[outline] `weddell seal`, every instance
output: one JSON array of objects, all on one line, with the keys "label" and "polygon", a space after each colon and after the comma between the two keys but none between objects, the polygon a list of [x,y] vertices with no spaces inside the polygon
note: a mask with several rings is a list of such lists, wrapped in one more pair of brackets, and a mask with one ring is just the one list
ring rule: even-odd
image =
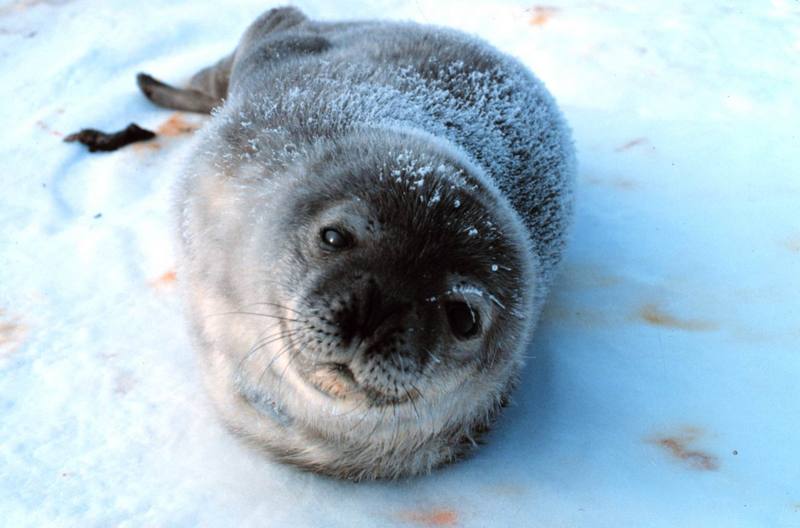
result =
[{"label": "weddell seal", "polygon": [[569,132],[550,94],[523,65],[476,38],[448,29],[398,22],[315,22],[291,6],[263,13],[247,30],[233,53],[195,75],[185,89],[175,88],[140,73],[141,90],[156,104],[176,109],[212,113],[212,119],[200,133],[179,184],[176,203],[180,244],[179,275],[185,286],[192,328],[211,398],[229,429],[286,463],[347,479],[393,478],[423,473],[468,454],[493,422],[517,380],[528,342],[562,251],[571,205],[574,155]]}]

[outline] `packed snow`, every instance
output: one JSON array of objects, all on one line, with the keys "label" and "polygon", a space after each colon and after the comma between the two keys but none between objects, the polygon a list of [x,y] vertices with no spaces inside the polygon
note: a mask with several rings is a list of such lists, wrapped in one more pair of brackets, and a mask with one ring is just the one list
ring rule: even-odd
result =
[{"label": "packed snow", "polygon": [[[391,18],[446,25],[477,34],[526,63],[554,94],[574,132],[579,164],[576,219],[566,258],[531,346],[522,386],[483,448],[471,459],[415,480],[353,484],[320,477],[277,464],[240,444],[219,425],[204,395],[182,317],[172,245],[171,188],[195,132],[207,118],[157,109],[136,91],[135,74],[142,70],[176,83],[230,51],[249,22],[269,6],[253,0],[178,2],[20,0],[0,2],[0,316],[0,518],[4,526],[569,526],[603,527],[632,526],[800,526],[800,157],[798,87],[800,83],[800,6],[795,0],[712,2],[573,0],[547,3],[438,1],[298,2],[314,19]],[[159,139],[106,154],[91,154],[62,138],[83,127],[118,131],[132,121],[159,132]]]}]

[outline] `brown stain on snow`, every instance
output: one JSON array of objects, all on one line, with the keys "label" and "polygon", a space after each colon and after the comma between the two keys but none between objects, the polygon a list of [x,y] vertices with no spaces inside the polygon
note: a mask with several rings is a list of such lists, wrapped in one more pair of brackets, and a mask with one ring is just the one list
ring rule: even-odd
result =
[{"label": "brown stain on snow", "polygon": [[615,152],[622,152],[630,149],[636,146],[641,145],[648,143],[647,137],[640,137],[631,140],[615,148]]},{"label": "brown stain on snow", "polygon": [[785,248],[791,252],[800,253],[800,234],[798,234],[793,236],[786,239],[783,244]]},{"label": "brown stain on snow", "polygon": [[687,331],[710,331],[716,329],[717,325],[710,321],[697,319],[682,319],[667,312],[655,304],[650,303],[642,306],[637,312],[637,317],[651,325],[660,327],[677,329]]},{"label": "brown stain on snow", "polygon": [[163,136],[171,136],[171,137],[193,133],[200,128],[200,125],[186,121],[182,113],[177,112],[173,114],[157,128],[157,134]]},{"label": "brown stain on snow", "polygon": [[151,141],[133,143],[130,146],[135,152],[155,151],[162,149],[162,145],[156,141],[151,140]]},{"label": "brown stain on snow", "polygon": [[165,272],[157,278],[150,281],[150,286],[156,289],[167,289],[172,288],[177,279],[177,275],[175,270],[170,270]]},{"label": "brown stain on snow", "polygon": [[7,5],[0,8],[0,16],[12,15],[23,12],[32,7],[43,4],[47,5],[56,6],[68,3],[69,0],[17,0]]},{"label": "brown stain on snow", "polygon": [[457,526],[458,520],[458,515],[453,509],[441,508],[443,509],[419,510],[403,512],[399,515],[399,519],[407,523],[415,524],[420,526],[433,527],[446,527]]},{"label": "brown stain on snow", "polygon": [[647,439],[647,442],[657,446],[674,458],[684,463],[690,468],[702,471],[714,471],[719,469],[720,463],[718,458],[714,455],[692,447],[695,442],[704,435],[704,431],[696,427],[686,427],[673,434],[665,435],[657,435]]},{"label": "brown stain on snow", "polygon": [[530,25],[537,26],[542,26],[548,22],[555,15],[560,12],[559,8],[551,6],[535,6],[525,11],[530,12],[531,16],[528,22]]},{"label": "brown stain on snow", "polygon": [[21,323],[17,317],[6,315],[4,311],[0,308],[0,359],[11,356],[22,343],[27,333],[27,328]]},{"label": "brown stain on snow", "polygon": [[63,137],[64,135],[62,132],[52,129],[48,124],[41,120],[37,120],[35,124],[37,127],[53,136],[58,137]]}]

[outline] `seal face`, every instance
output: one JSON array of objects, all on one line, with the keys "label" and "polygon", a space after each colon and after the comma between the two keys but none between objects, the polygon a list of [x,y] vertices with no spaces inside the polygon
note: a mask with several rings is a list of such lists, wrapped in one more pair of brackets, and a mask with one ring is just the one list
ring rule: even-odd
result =
[{"label": "seal face", "polygon": [[[526,339],[532,280],[527,243],[495,200],[464,166],[416,138],[389,131],[366,140],[358,134],[294,168],[269,190],[271,198],[260,206],[270,209],[261,222],[234,225],[224,239],[228,262],[209,286],[196,294],[199,303],[208,305],[204,336],[214,344],[211,359],[226,367],[220,379],[218,367],[210,367],[212,392],[232,396],[231,406],[251,406],[259,414],[232,412],[227,421],[247,438],[253,422],[266,424],[257,438],[287,461],[349,478],[396,476],[421,471],[465,453],[502,401],[519,363],[515,344]],[[229,201],[258,209],[260,198],[244,197],[238,189]],[[364,153],[353,161],[344,151]],[[220,200],[226,191],[218,189],[212,200]]]},{"label": "seal face", "polygon": [[[364,23],[326,24],[311,22],[293,8],[268,11],[251,26],[234,54],[196,76],[191,88],[181,91],[160,83],[144,91],[158,103],[174,107],[205,108],[227,97],[201,135],[178,191],[181,264],[192,324],[211,397],[231,431],[282,460],[318,472],[350,479],[401,477],[421,473],[466,455],[493,421],[515,383],[527,343],[563,244],[573,163],[568,134],[550,97],[524,68],[484,44],[459,33],[413,25]],[[440,64],[418,57],[421,49]],[[282,62],[269,52],[281,49]]]},{"label": "seal face", "polygon": [[520,279],[525,256],[509,238],[500,230],[510,220],[489,212],[495,207],[475,193],[463,167],[459,167],[405,139],[405,146],[393,147],[388,138],[381,142],[382,147],[367,145],[375,154],[344,166],[329,162],[308,167],[314,179],[324,182],[315,193],[306,194],[299,204],[287,196],[287,216],[294,232],[292,273],[282,278],[293,285],[290,291],[275,290],[274,304],[284,307],[281,327],[290,342],[297,372],[325,394],[338,398],[363,400],[368,406],[414,403],[436,389],[444,378],[457,372],[477,374],[505,352],[496,348],[494,340],[517,324],[510,312],[522,313],[526,286]]}]

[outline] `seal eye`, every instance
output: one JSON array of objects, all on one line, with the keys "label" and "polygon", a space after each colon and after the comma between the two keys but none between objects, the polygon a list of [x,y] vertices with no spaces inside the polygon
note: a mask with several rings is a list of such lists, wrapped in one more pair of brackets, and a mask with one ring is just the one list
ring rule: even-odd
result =
[{"label": "seal eye", "polygon": [[321,232],[321,239],[324,246],[328,249],[342,249],[348,245],[348,239],[344,233],[334,228],[326,227]]},{"label": "seal eye", "polygon": [[467,303],[459,301],[446,302],[445,310],[451,330],[456,337],[463,340],[469,339],[476,336],[480,328],[480,318],[478,313],[470,307]]}]

